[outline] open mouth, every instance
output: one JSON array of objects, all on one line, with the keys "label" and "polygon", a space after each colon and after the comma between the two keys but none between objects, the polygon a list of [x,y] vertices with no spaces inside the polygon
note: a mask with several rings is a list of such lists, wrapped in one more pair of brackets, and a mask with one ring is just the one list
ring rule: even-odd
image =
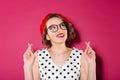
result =
[{"label": "open mouth", "polygon": [[56,37],[61,38],[63,38],[65,35],[63,33],[59,33],[59,35],[58,33]]}]

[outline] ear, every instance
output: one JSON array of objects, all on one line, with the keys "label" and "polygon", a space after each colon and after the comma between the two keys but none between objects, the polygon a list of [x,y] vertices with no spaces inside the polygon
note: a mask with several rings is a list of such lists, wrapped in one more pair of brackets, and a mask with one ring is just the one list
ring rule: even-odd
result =
[{"label": "ear", "polygon": [[48,40],[50,40],[50,38],[48,34],[46,36],[47,41]]}]

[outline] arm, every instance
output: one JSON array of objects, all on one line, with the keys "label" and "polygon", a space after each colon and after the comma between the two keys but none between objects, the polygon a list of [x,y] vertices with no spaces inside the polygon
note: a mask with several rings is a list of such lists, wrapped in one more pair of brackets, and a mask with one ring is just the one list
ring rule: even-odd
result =
[{"label": "arm", "polygon": [[24,74],[25,80],[33,80],[33,75],[32,72],[33,74],[32,69],[34,61],[34,56],[32,50],[32,45],[28,43],[28,47],[23,56],[24,62]]},{"label": "arm", "polygon": [[81,61],[80,74],[80,80],[88,80],[88,65],[86,60],[85,59],[84,54],[83,53],[81,57]]},{"label": "arm", "polygon": [[86,62],[87,60],[88,66],[88,80],[96,80],[96,66],[95,57],[95,53],[93,49],[91,48],[90,43],[91,42],[87,42],[86,44],[86,48],[84,52],[85,58]]},{"label": "arm", "polygon": [[24,64],[24,70],[25,80],[40,80],[40,77],[38,65],[38,59],[37,52],[35,52],[34,55],[34,60],[33,65],[29,66],[28,64]]},{"label": "arm", "polygon": [[32,69],[33,68],[31,68],[26,65],[24,65],[24,74],[25,80],[33,80]]},{"label": "arm", "polygon": [[33,76],[34,80],[40,80],[40,75],[38,62],[38,58],[37,51],[34,53],[35,59],[33,66]]},{"label": "arm", "polygon": [[91,64],[89,64],[89,66],[88,71],[89,69],[88,74],[88,80],[96,80],[96,65],[95,61]]}]

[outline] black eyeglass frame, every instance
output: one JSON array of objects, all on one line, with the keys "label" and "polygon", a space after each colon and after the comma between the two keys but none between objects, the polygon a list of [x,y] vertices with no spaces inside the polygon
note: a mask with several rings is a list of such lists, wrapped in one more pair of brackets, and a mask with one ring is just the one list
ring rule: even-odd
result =
[{"label": "black eyeglass frame", "polygon": [[[66,22],[62,22],[61,23],[57,25],[57,24],[53,24],[49,26],[49,27],[47,28],[47,32],[48,30],[54,33],[57,32],[59,28],[63,30],[67,30],[67,23]],[[56,30],[52,31],[50,28],[56,27]],[[63,27],[62,26],[63,25]],[[60,27],[58,28],[58,27]]]}]

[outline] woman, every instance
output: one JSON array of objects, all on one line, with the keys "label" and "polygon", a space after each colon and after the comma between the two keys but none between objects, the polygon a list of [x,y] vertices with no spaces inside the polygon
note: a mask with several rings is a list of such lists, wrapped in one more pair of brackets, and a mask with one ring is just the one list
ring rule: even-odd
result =
[{"label": "woman", "polygon": [[42,36],[42,43],[48,46],[47,47],[47,48],[41,50],[37,50],[33,55],[32,46],[32,44],[28,43],[28,47],[23,57],[24,59],[24,68],[25,80],[96,80],[96,67],[95,58],[95,54],[94,50],[90,47],[90,42],[86,42],[86,48],[84,51],[74,48],[70,48],[66,46],[66,42],[70,40],[75,38],[75,33],[73,28],[71,24],[68,19],[60,14],[56,14],[56,13],[54,14],[49,14],[44,18],[40,27],[40,31]]}]

